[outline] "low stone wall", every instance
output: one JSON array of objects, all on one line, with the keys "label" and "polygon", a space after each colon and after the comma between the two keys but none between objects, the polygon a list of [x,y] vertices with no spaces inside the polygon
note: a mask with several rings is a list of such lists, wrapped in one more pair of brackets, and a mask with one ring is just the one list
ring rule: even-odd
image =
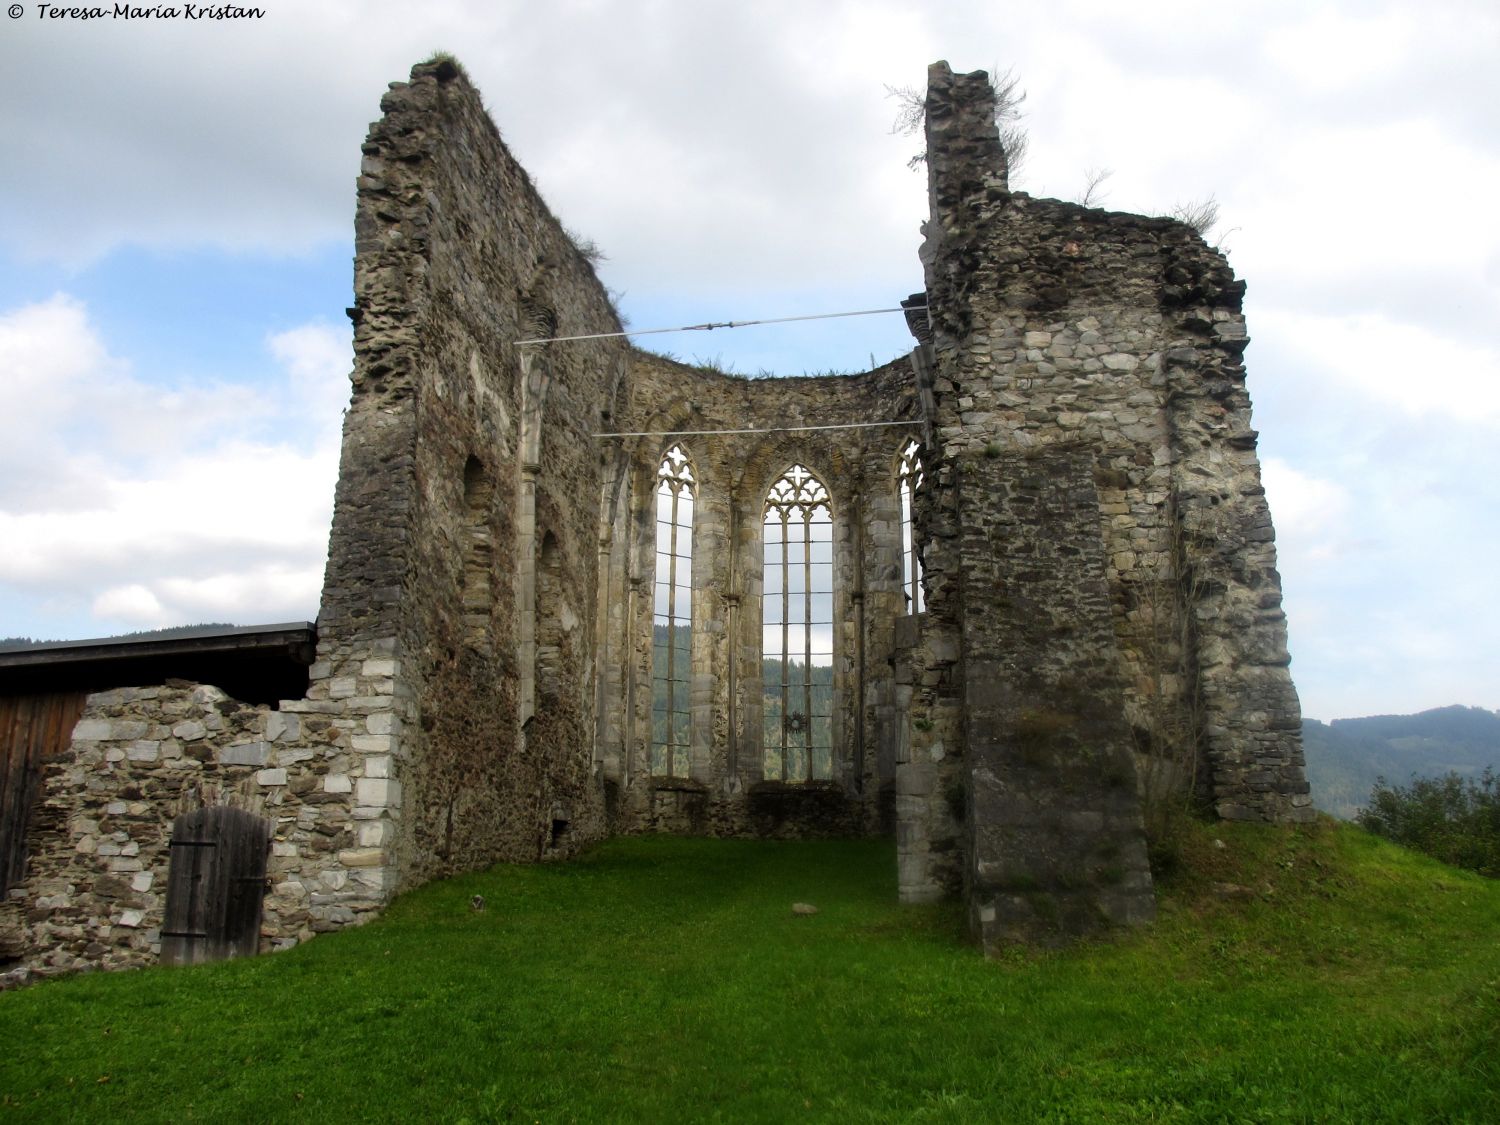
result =
[{"label": "low stone wall", "polygon": [[120,689],[90,696],[67,755],[48,766],[28,834],[28,877],[4,906],[22,935],[25,964],[42,974],[91,967],[120,968],[153,963],[159,954],[173,820],[182,813],[205,806],[229,805],[266,818],[271,846],[260,943],[261,951],[287,947],[314,934],[366,921],[387,902],[396,882],[386,849],[394,841],[401,800],[399,769],[392,747],[391,693],[358,695],[392,679],[394,659],[365,659],[358,674],[327,680],[321,693],[340,698],[284,701],[279,710],[243,704],[212,686],[175,682],[168,686]]}]

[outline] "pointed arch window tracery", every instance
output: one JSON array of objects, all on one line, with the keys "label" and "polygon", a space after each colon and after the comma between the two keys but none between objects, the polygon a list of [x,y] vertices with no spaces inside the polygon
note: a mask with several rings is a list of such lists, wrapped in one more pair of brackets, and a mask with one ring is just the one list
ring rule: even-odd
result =
[{"label": "pointed arch window tracery", "polygon": [[833,529],[828,489],[803,465],[794,464],[768,489],[763,516],[762,681],[764,777],[793,783],[833,779],[832,714],[833,692]]},{"label": "pointed arch window tracery", "polygon": [[691,461],[681,444],[673,444],[662,457],[655,478],[655,576],[653,594],[652,711],[651,772],[653,776],[688,777],[691,728],[690,691],[692,632],[692,540],[697,482]]}]

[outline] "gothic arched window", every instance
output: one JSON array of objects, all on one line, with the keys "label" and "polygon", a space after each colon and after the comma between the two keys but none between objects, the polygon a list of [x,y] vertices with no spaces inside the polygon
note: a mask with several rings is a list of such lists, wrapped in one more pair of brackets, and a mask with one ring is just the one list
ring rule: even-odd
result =
[{"label": "gothic arched window", "polygon": [[692,539],[695,478],[690,461],[680,445],[673,445],[665,454],[656,472],[656,503],[655,578],[653,604],[652,716],[651,773],[656,776],[688,777],[690,735],[690,681],[692,598]]},{"label": "gothic arched window", "polygon": [[915,496],[923,482],[921,447],[913,438],[905,444],[901,451],[897,476],[901,511],[901,531],[902,573],[906,612],[912,614],[923,612],[925,605],[922,587],[922,566],[916,546],[913,517]]},{"label": "gothic arched window", "polygon": [[831,510],[827,490],[805,466],[794,464],[771,486],[766,499],[763,521],[764,560],[762,677],[764,777],[793,783],[833,778],[832,729],[833,671],[833,544]]}]

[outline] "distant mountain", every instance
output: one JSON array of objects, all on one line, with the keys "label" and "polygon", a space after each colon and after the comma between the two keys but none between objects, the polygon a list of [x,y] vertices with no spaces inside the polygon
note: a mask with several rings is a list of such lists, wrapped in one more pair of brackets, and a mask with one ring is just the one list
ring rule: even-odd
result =
[{"label": "distant mountain", "polygon": [[1476,707],[1452,706],[1411,714],[1333,720],[1329,725],[1316,720],[1303,720],[1303,735],[1308,775],[1315,807],[1345,819],[1352,819],[1367,800],[1378,776],[1394,784],[1406,784],[1413,776],[1432,777],[1454,772],[1466,777],[1477,777],[1487,765],[1500,770],[1500,714]]}]

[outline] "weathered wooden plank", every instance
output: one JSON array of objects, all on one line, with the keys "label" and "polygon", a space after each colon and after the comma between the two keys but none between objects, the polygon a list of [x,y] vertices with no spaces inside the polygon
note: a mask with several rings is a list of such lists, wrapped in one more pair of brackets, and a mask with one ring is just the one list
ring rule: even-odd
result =
[{"label": "weathered wooden plank", "polygon": [[268,845],[268,825],[261,818],[235,810],[239,814],[226,822],[224,835],[231,843],[225,854],[226,873],[225,888],[224,956],[253,956],[258,950],[260,921],[264,894]]},{"label": "weathered wooden plank", "polygon": [[211,809],[198,809],[183,814],[174,821],[169,844],[169,867],[160,956],[165,964],[191,964],[208,959],[209,924],[207,899],[212,885],[214,852],[218,849],[212,837]]},{"label": "weathered wooden plank", "polygon": [[71,742],[71,732],[83,710],[86,696],[78,692],[55,692],[26,695],[0,696],[0,896],[21,880],[24,875],[26,830],[36,798],[40,791],[43,765],[67,752]]},{"label": "weathered wooden plank", "polygon": [[263,818],[241,809],[215,807],[185,813],[174,821],[161,955],[164,964],[186,964],[237,956],[249,956],[257,953],[270,827]]}]

